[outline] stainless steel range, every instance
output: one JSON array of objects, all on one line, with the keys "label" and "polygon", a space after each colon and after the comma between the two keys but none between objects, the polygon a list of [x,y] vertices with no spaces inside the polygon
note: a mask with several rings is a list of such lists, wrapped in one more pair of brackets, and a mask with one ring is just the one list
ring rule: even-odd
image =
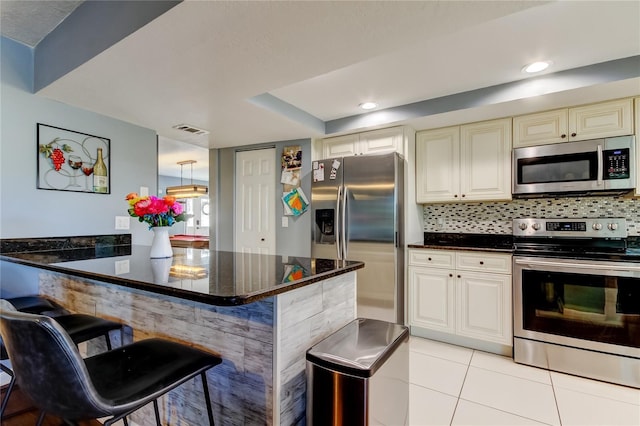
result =
[{"label": "stainless steel range", "polygon": [[627,226],[624,218],[603,219],[513,219],[514,255],[514,358],[516,362],[620,384],[640,388],[640,261],[627,254]]}]

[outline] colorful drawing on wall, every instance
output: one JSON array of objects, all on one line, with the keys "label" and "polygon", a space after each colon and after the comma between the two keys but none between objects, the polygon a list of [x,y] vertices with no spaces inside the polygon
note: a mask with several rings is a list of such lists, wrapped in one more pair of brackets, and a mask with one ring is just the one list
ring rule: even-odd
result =
[{"label": "colorful drawing on wall", "polygon": [[309,205],[309,201],[304,193],[301,188],[295,188],[290,192],[286,194],[282,197],[285,207],[285,214],[289,214],[294,216],[298,216],[305,212]]},{"label": "colorful drawing on wall", "polygon": [[110,194],[110,139],[38,123],[37,128],[37,142],[38,146],[37,163],[37,188],[41,189],[67,191]]}]

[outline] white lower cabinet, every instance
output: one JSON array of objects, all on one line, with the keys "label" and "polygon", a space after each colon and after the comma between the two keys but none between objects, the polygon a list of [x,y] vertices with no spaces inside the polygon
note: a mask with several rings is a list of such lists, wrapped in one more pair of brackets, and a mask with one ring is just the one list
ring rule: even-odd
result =
[{"label": "white lower cabinet", "polygon": [[445,250],[409,249],[409,288],[408,301],[410,326],[511,346],[512,342],[511,254]]}]

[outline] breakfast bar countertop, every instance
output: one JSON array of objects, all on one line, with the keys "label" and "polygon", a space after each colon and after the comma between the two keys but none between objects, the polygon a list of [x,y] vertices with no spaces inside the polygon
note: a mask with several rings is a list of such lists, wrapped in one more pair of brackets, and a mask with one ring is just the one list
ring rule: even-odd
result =
[{"label": "breakfast bar countertop", "polygon": [[353,271],[365,267],[363,262],[273,255],[265,255],[173,247],[173,258],[149,259],[149,246],[123,245],[104,248],[81,248],[13,253],[2,253],[0,260],[21,264],[78,277],[117,284],[129,287],[219,306],[243,305]]}]

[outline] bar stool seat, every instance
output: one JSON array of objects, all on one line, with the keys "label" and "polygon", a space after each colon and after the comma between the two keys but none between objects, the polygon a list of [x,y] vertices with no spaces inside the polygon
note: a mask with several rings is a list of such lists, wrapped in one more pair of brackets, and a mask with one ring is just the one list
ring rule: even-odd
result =
[{"label": "bar stool seat", "polygon": [[[108,333],[113,330],[117,330],[122,328],[122,324],[120,323],[84,314],[64,314],[54,318],[57,323],[67,332],[71,339],[76,345],[80,343],[88,341],[104,335],[108,351],[112,349],[111,340]],[[0,299],[0,310],[4,312],[19,311],[18,307],[25,308],[27,313],[38,312],[48,312],[62,309],[45,298],[37,296],[30,296],[20,298]],[[0,369],[11,377],[10,381],[0,407],[0,420],[4,414],[12,391],[16,381],[16,379],[13,369],[4,364],[0,363]],[[3,340],[0,338],[0,360],[5,360],[9,358]]]},{"label": "bar stool seat", "polygon": [[53,318],[69,335],[75,344],[87,341],[100,336],[105,336],[108,350],[112,349],[109,334],[110,331],[122,328],[122,324],[117,322],[89,315],[79,314],[69,314],[58,316]]},{"label": "bar stool seat", "polygon": [[54,311],[60,309],[60,306],[58,306],[46,298],[39,296],[21,296],[23,297],[7,298],[6,299],[17,311],[38,314],[49,311]]},{"label": "bar stool seat", "polygon": [[[126,416],[150,402],[154,404],[157,425],[160,425],[157,398],[199,374],[202,381],[209,423],[214,424],[206,376],[206,371],[222,362],[221,358],[213,354],[163,339],[148,339],[82,359],[73,341],[59,323],[49,317],[18,312],[4,311],[0,313],[0,330],[9,354],[14,364],[17,380],[23,390],[43,411],[60,417],[66,421],[78,421],[111,416],[104,424],[108,426],[121,419],[126,420]],[[42,414],[37,425],[42,423]]]}]

